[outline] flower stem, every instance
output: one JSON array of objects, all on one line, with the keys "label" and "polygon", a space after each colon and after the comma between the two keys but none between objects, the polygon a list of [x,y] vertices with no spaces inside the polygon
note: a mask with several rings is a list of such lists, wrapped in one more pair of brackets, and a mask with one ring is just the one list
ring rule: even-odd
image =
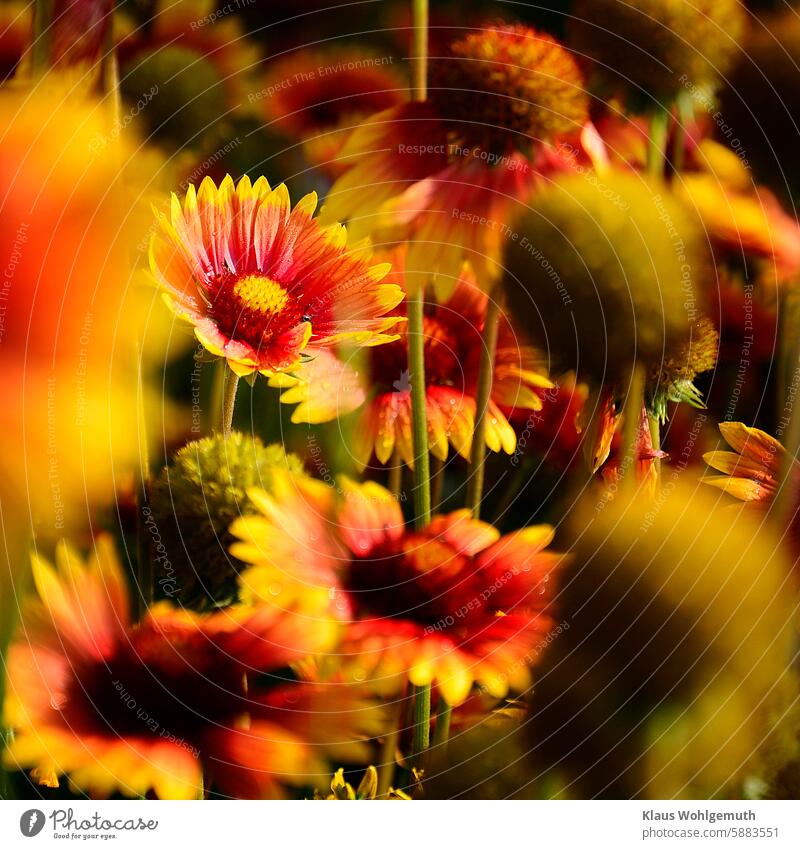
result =
[{"label": "flower stem", "polygon": [[620,477],[626,483],[636,483],[636,454],[640,420],[644,398],[645,373],[642,364],[636,364],[632,372],[627,394],[623,406],[623,436],[620,451]]},{"label": "flower stem", "polygon": [[497,343],[500,308],[499,297],[489,298],[482,336],[477,382],[476,403],[476,414],[471,451],[470,475],[467,484],[466,504],[475,519],[479,518],[484,484],[486,448],[485,440],[489,402],[491,397],[494,365]]},{"label": "flower stem", "polygon": [[396,500],[400,501],[401,490],[402,488],[403,464],[398,452],[394,451],[389,461],[387,481],[387,487]]},{"label": "flower stem", "polygon": [[[658,414],[648,413],[648,422],[652,447],[654,451],[660,451],[661,447],[661,433],[660,422]],[[661,479],[661,459],[657,456],[653,461],[653,466],[655,470],[656,478],[656,487],[660,489]]]},{"label": "flower stem", "polygon": [[675,105],[676,116],[675,121],[675,131],[672,146],[672,168],[674,173],[678,174],[683,170],[685,158],[686,135],[686,127],[693,117],[693,102],[691,96],[686,96],[682,93],[676,98]]},{"label": "flower stem", "polygon": [[[429,523],[431,513],[429,456],[426,414],[426,390],[424,356],[424,286],[418,284],[408,296],[408,358],[412,405],[412,428],[414,459],[414,490],[415,524],[418,529]],[[411,65],[412,80],[411,93],[413,101],[425,101],[427,94],[428,23],[428,0],[412,0],[412,21],[413,27]]]},{"label": "flower stem", "polygon": [[413,686],[414,712],[414,723],[412,745],[412,765],[417,768],[421,768],[424,752],[429,748],[430,742],[431,689],[431,685]]},{"label": "flower stem", "polygon": [[424,101],[427,96],[427,70],[428,48],[428,23],[429,17],[428,0],[412,0],[412,12],[413,28],[411,61],[412,65],[412,76],[411,99],[417,101]]},{"label": "flower stem", "polygon": [[223,359],[222,365],[225,370],[223,380],[221,401],[219,409],[220,417],[218,425],[218,429],[226,440],[231,435],[236,396],[239,381],[239,377],[230,370]]},{"label": "flower stem", "polygon": [[393,714],[393,719],[390,728],[385,737],[381,749],[380,762],[378,766],[378,783],[377,798],[386,798],[393,785],[397,764],[397,750],[401,735],[403,719],[407,711],[407,699],[404,691],[402,697],[398,697]]},{"label": "flower stem", "polygon": [[[423,528],[430,522],[431,512],[430,478],[426,410],[426,387],[424,361],[424,285],[416,285],[408,298],[408,353],[409,377],[411,384],[413,445],[414,455],[414,490],[415,524],[417,529]],[[411,65],[412,81],[411,92],[412,100],[425,101],[427,94],[428,19],[429,15],[428,0],[412,0],[412,17],[413,31]],[[421,762],[422,754],[429,747],[431,686],[414,687],[414,728],[412,744],[412,762],[417,765]]]},{"label": "flower stem", "polygon": [[154,596],[154,580],[152,556],[149,530],[146,525],[145,513],[148,509],[148,498],[150,478],[150,463],[147,433],[147,413],[145,407],[143,361],[141,349],[137,343],[136,350],[137,388],[137,418],[139,453],[139,476],[136,501],[136,545],[139,619],[141,619],[148,606],[152,603]]},{"label": "flower stem", "polygon": [[436,722],[434,730],[433,741],[434,747],[439,746],[444,746],[449,739],[450,725],[452,713],[452,708],[444,698],[440,698],[439,704],[437,709]]},{"label": "flower stem", "polygon": [[146,520],[145,511],[149,510],[148,503],[148,486],[146,481],[141,480],[137,489],[136,511],[136,548],[138,595],[138,617],[140,621],[154,598],[154,578],[152,556],[149,531]]},{"label": "flower stem", "polygon": [[413,447],[414,451],[414,491],[415,527],[419,530],[429,524],[431,516],[430,469],[426,409],[426,387],[424,357],[423,290],[420,286],[418,291],[410,293],[408,299],[408,351],[409,377],[411,385]]},{"label": "flower stem", "polygon": [[647,171],[650,177],[663,177],[667,137],[670,112],[665,107],[658,105],[651,114],[649,133],[649,141],[647,159]]},{"label": "flower stem", "polygon": [[50,47],[52,32],[52,26],[54,10],[54,0],[35,0],[34,8],[33,39],[31,49],[32,69],[35,75],[43,74],[48,70],[50,62]]}]

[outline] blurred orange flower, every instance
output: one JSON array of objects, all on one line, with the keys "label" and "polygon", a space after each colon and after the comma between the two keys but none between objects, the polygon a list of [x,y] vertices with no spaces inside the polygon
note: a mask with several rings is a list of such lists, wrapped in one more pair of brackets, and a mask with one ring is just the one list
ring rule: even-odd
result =
[{"label": "blurred orange flower", "polygon": [[6,405],[0,426],[3,443],[1,497],[4,509],[18,504],[42,536],[59,536],[68,528],[86,524],[93,505],[112,496],[115,472],[135,465],[144,436],[130,423],[137,421],[137,366],[134,349],[139,326],[138,317],[130,314],[131,255],[137,240],[144,238],[144,226],[134,208],[147,187],[144,175],[132,173],[127,164],[135,147],[126,143],[103,103],[71,95],[53,79],[46,79],[34,90],[4,89],[0,96],[7,123],[0,138],[0,175],[5,188],[0,233],[0,251],[4,264],[0,286],[0,361],[6,375]]},{"label": "blurred orange flower", "polygon": [[[724,474],[717,476],[706,476],[703,481],[743,501],[752,502],[770,502],[773,498],[780,480],[781,468],[785,455],[785,449],[778,440],[761,430],[736,422],[724,422],[719,425],[720,433],[733,451],[712,451],[704,454],[703,459],[712,468]],[[800,464],[796,468],[794,486],[800,490]]]},{"label": "blurred orange flower", "polygon": [[283,681],[267,687],[248,684],[248,676],[284,669],[297,659],[330,648],[336,632],[330,620],[289,618],[273,606],[228,611],[202,616],[156,604],[136,628],[131,624],[126,583],[110,538],[100,536],[86,562],[65,542],[58,546],[55,568],[36,555],[32,561],[39,598],[28,602],[17,637],[10,648],[5,721],[15,732],[5,758],[7,768],[34,768],[52,784],[52,776],[66,773],[73,784],[94,794],[144,795],[152,790],[159,798],[196,799],[205,787],[233,797],[261,798],[283,796],[282,784],[319,785],[330,772],[323,754],[358,759],[367,752],[360,741],[380,731],[380,713],[347,687]]},{"label": "blurred orange flower", "polygon": [[[465,701],[475,681],[495,698],[530,686],[530,666],[536,662],[538,646],[551,628],[552,577],[563,556],[546,551],[555,531],[547,526],[532,526],[502,537],[494,526],[472,519],[467,510],[436,517],[424,531],[407,531],[399,504],[388,491],[374,483],[358,484],[343,478],[334,515],[319,513],[319,502],[297,498],[288,505],[255,490],[252,495],[263,514],[237,520],[230,530],[244,542],[231,548],[236,556],[255,565],[241,573],[242,595],[256,603],[272,603],[275,586],[298,583],[328,591],[330,607],[342,621],[345,632],[336,657],[352,680],[371,680],[385,687],[409,681],[415,685],[436,684],[444,698],[453,706]],[[275,540],[285,534],[284,544],[276,549]]]}]

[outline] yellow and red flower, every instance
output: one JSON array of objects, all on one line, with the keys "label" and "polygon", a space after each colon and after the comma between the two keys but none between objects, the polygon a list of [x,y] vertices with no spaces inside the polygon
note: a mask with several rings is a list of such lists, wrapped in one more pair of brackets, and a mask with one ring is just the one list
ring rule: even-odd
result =
[{"label": "yellow and red flower", "polygon": [[[781,467],[785,457],[785,449],[778,440],[761,430],[736,422],[724,422],[719,425],[720,433],[733,451],[712,451],[704,454],[703,459],[710,467],[724,474],[705,477],[702,481],[746,502],[764,502],[766,506],[772,501],[780,481]],[[796,468],[792,485],[800,490],[800,464],[795,463]]]},{"label": "yellow and red flower", "polygon": [[[301,581],[327,591],[331,607],[342,622],[344,632],[337,656],[346,675],[386,686],[435,684],[448,703],[456,706],[465,700],[475,682],[497,699],[512,689],[523,690],[530,685],[530,666],[536,661],[538,646],[552,625],[550,579],[564,556],[545,551],[555,532],[548,526],[529,527],[502,537],[493,526],[471,518],[466,510],[436,517],[424,531],[407,531],[399,505],[389,492],[375,483],[357,484],[344,478],[340,483],[340,498],[333,514],[319,514],[319,503],[298,497],[290,506],[253,490],[253,496],[263,515],[238,519],[230,530],[243,541],[231,548],[238,557],[254,565],[241,574],[243,596],[259,603],[272,601],[275,587]],[[285,542],[276,550],[275,539],[286,534]]]},{"label": "yellow and red flower", "polygon": [[[634,448],[635,468],[634,466],[635,479],[646,487],[645,491],[655,494],[658,481],[656,461],[667,457],[666,452],[654,448],[651,433],[647,409],[643,407],[640,414]],[[602,466],[601,473],[603,480],[607,486],[611,487],[620,481],[622,470],[622,458],[620,454],[621,440],[614,440],[614,436],[618,433],[616,420],[610,427],[605,454],[605,460]]]},{"label": "yellow and red flower", "polygon": [[725,184],[715,175],[688,174],[683,176],[676,190],[697,212],[708,232],[720,259],[730,257],[734,263],[748,262],[760,276],[770,281],[781,282],[794,279],[800,269],[800,227],[795,218],[786,213],[775,196],[765,188],[754,187],[751,180],[744,190],[738,185]]},{"label": "yellow and red flower", "polygon": [[[780,484],[783,464],[786,458],[786,450],[778,440],[758,428],[750,427],[738,422],[724,422],[719,425],[720,432],[733,451],[716,450],[705,453],[702,458],[711,468],[723,474],[706,476],[702,481],[746,503],[747,507],[763,514],[770,510],[774,502]],[[787,541],[796,558],[800,555],[800,462],[794,459],[786,485],[789,489],[788,515],[780,518],[788,524],[785,529]]]},{"label": "yellow and red flower", "polygon": [[310,49],[297,51],[269,64],[259,102],[270,125],[290,137],[301,141],[305,152],[310,161],[329,172],[340,173],[346,166],[335,161],[350,132],[369,116],[400,105],[408,98],[406,79],[391,65],[391,58],[358,49],[345,47],[334,51]]},{"label": "yellow and red flower", "polygon": [[[359,465],[365,465],[374,453],[379,462],[385,465],[396,450],[401,461],[412,467],[411,398],[405,324],[400,325],[397,340],[369,352],[369,363],[350,364],[345,350],[326,352],[302,365],[293,375],[277,375],[270,384],[288,389],[282,396],[284,403],[299,403],[292,417],[295,422],[320,423],[357,410],[352,451]],[[471,272],[465,267],[451,296],[440,303],[430,304],[423,319],[428,439],[431,452],[441,461],[447,458],[450,445],[465,458],[469,459],[475,419],[478,369],[488,296],[476,286]],[[485,443],[491,451],[513,453],[518,439],[508,418],[516,411],[542,409],[542,393],[554,385],[547,378],[540,353],[519,341],[506,315],[501,315]],[[403,250],[391,253],[392,271],[388,279],[407,289]],[[396,310],[397,315],[406,318],[403,301]]]},{"label": "yellow and red flower", "polygon": [[[550,172],[569,169],[576,152],[593,148],[584,132],[590,128],[581,74],[572,56],[550,36],[527,27],[500,24],[469,33],[452,44],[448,55],[431,62],[429,100],[388,109],[354,132],[342,151],[342,162],[351,166],[333,186],[321,215],[329,220],[347,220],[358,234],[379,234],[382,238],[413,241],[409,251],[409,267],[420,273],[434,274],[438,292],[450,293],[466,259],[474,266],[479,284],[487,287],[498,277],[510,210],[516,202],[527,200],[535,186]],[[568,136],[575,142],[569,146],[557,144]]]},{"label": "yellow and red flower", "polygon": [[151,245],[151,266],[173,311],[190,322],[200,343],[213,355],[224,358],[237,375],[271,374],[296,367],[303,357],[345,340],[357,346],[377,345],[398,338],[386,332],[403,320],[400,316],[387,315],[404,297],[400,286],[380,282],[391,268],[387,263],[371,265],[368,245],[349,246],[344,226],[323,227],[312,217],[318,201],[315,192],[305,196],[291,209],[288,191],[283,183],[273,190],[263,176],[253,184],[244,176],[235,188],[231,177],[226,177],[218,188],[210,178],[204,179],[198,192],[190,185],[183,204],[173,195],[170,216],[160,216],[160,230]]},{"label": "yellow and red flower", "polygon": [[379,715],[353,688],[296,682],[285,675],[273,687],[254,682],[249,676],[284,669],[307,654],[329,649],[336,633],[330,619],[300,620],[272,606],[231,610],[203,616],[158,604],[135,627],[130,620],[126,584],[110,538],[99,537],[87,562],[63,542],[57,548],[55,568],[36,555],[32,562],[39,599],[29,601],[8,657],[8,689],[4,720],[15,732],[5,755],[5,767],[34,769],[36,776],[52,785],[56,775],[67,774],[73,784],[94,794],[144,795],[152,790],[159,798],[196,799],[205,787],[225,795],[250,798],[281,796],[283,785],[319,785],[330,771],[323,754],[360,759],[366,752],[363,741],[378,731]]}]

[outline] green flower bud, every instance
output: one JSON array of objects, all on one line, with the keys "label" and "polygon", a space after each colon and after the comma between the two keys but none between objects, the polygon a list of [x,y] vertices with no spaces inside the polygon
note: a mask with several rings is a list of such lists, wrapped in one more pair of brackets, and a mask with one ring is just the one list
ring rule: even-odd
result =
[{"label": "green flower bud", "polygon": [[227,529],[235,518],[257,512],[247,496],[248,488],[254,486],[270,491],[272,472],[280,469],[302,474],[302,461],[276,444],[266,446],[255,436],[235,432],[227,439],[217,435],[191,442],[180,450],[151,487],[149,502],[150,515],[145,517],[150,535],[157,597],[169,597],[189,608],[201,610],[230,603],[236,600],[238,572],[245,566],[227,551],[233,539]]},{"label": "green flower bud", "polygon": [[636,363],[642,364],[649,374],[671,360],[681,361],[692,340],[692,332],[703,311],[696,284],[711,275],[710,259],[701,227],[693,213],[661,186],[652,186],[636,175],[604,174],[601,181],[573,174],[538,194],[532,208],[513,228],[506,252],[506,291],[517,323],[541,349],[549,352],[556,370],[574,370],[595,386],[613,385],[624,388]]},{"label": "green flower bud", "polygon": [[746,14],[739,0],[597,0],[577,0],[573,8],[570,29],[570,41],[576,52],[594,59],[596,74],[617,88],[628,88],[638,95],[644,93],[668,102],[689,83],[692,87],[713,86],[719,77],[724,76],[734,60],[746,26]]}]

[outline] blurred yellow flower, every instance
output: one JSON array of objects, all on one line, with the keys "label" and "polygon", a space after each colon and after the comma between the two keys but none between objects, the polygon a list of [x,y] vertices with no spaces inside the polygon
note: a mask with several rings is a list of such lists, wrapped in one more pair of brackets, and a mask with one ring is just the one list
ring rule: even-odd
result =
[{"label": "blurred yellow flower", "polygon": [[6,374],[6,405],[0,428],[4,445],[0,499],[27,502],[37,533],[56,537],[69,527],[86,526],[94,503],[113,494],[115,470],[137,464],[141,434],[137,433],[137,366],[135,354],[139,318],[127,309],[131,277],[131,257],[137,241],[135,203],[147,186],[130,184],[127,163],[136,148],[125,142],[104,103],[72,95],[54,80],[46,79],[34,90],[7,89],[0,92],[0,107],[9,120],[0,141],[0,171],[5,193],[0,235],[0,253],[5,261],[0,288],[0,359]]}]

